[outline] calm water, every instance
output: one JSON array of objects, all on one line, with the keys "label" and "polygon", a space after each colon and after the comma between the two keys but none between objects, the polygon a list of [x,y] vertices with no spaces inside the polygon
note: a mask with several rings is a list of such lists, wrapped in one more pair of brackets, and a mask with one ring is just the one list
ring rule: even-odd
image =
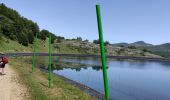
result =
[{"label": "calm water", "polygon": [[[110,94],[110,95],[112,99],[121,100],[170,100],[170,63],[166,62],[158,62],[140,61],[136,61],[128,60],[124,61],[109,59],[107,59],[107,63],[108,69],[107,68],[109,82]],[[87,64],[87,66],[79,69],[64,68],[63,70],[54,70],[54,73],[65,76],[66,77],[73,80],[84,84],[100,92],[104,93],[103,79],[101,67],[97,67],[101,65],[100,59],[94,59],[88,58],[90,59],[70,58],[60,58],[60,61],[65,62],[69,62],[83,64]]]}]

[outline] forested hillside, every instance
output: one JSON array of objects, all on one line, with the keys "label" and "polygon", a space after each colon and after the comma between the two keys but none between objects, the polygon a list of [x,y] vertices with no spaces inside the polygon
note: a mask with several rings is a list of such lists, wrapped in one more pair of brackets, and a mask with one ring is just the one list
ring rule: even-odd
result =
[{"label": "forested hillside", "polygon": [[[12,40],[18,41],[21,44],[25,46],[28,46],[28,44],[32,44],[35,36],[37,32],[38,34],[38,38],[43,39],[41,40],[45,40],[49,35],[50,33],[52,36],[52,42],[54,42],[54,40],[58,37],[56,36],[52,33],[47,30],[40,30],[38,24],[34,22],[26,18],[25,18],[22,16],[16,11],[12,9],[7,7],[3,4],[0,4],[0,31],[1,39],[3,35],[8,38]],[[58,38],[60,38],[59,36]]]}]

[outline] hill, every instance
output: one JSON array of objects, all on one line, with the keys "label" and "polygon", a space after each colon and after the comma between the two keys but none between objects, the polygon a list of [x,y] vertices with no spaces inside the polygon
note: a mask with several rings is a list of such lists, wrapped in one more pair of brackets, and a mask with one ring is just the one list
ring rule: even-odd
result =
[{"label": "hill", "polygon": [[166,44],[157,45],[146,47],[142,47],[144,48],[151,51],[155,54],[160,55],[164,57],[168,57],[169,59],[170,55],[170,43],[164,43]]},{"label": "hill", "polygon": [[130,45],[127,43],[114,43],[116,44],[112,44],[112,46],[119,46],[128,47]]},{"label": "hill", "polygon": [[135,47],[144,46],[152,46],[152,44],[147,43],[143,41],[136,41],[138,42],[131,43],[127,44],[129,43],[116,43],[111,45],[116,46],[122,46],[127,47],[131,45],[132,46],[137,46]]},{"label": "hill", "polygon": [[135,42],[128,45],[139,46],[152,46],[152,44],[146,43],[143,41],[139,41]]},{"label": "hill", "polygon": [[[73,39],[75,40],[62,40],[59,42],[55,42],[54,44],[54,48],[56,48],[58,50],[57,53],[71,54],[75,53],[73,54],[100,54],[100,48],[99,44],[95,43],[88,42],[86,41],[81,41],[77,40]],[[119,46],[115,46],[108,44],[109,45],[105,45],[105,50],[107,55],[124,56],[136,56],[153,57],[161,57],[161,56],[153,54],[144,50],[137,48],[136,48],[132,46],[125,47]]]},{"label": "hill", "polygon": [[131,44],[125,43],[121,43],[111,44],[114,46],[124,46],[122,47],[134,46],[139,49],[146,51],[147,51],[153,54],[158,55],[165,57],[168,57],[169,59],[170,55],[170,43],[166,43],[158,45],[154,45],[147,43],[143,41],[136,41],[138,42],[130,43]]},{"label": "hill", "polygon": [[170,43],[164,43],[166,44],[156,45],[155,47],[167,50],[170,50]]},{"label": "hill", "polygon": [[58,36],[56,36],[52,33],[47,30],[39,30],[39,26],[34,22],[22,16],[16,11],[12,9],[5,6],[5,4],[0,4],[0,32],[1,38],[3,34],[5,37],[15,41],[17,41],[21,44],[25,46],[28,46],[29,44],[33,44],[34,37],[36,36],[36,33],[38,33],[38,38],[44,40],[49,36],[49,33],[52,37],[52,44],[57,37]]},{"label": "hill", "polygon": [[[60,36],[57,36],[47,30],[43,29],[44,30],[39,30],[39,26],[34,22],[22,16],[16,11],[12,9],[7,7],[3,4],[0,4],[0,32],[1,36],[0,40],[1,46],[2,47],[0,50],[2,52],[32,52],[33,48],[33,42],[36,35],[36,33],[38,33],[37,52],[48,52],[48,44],[47,39],[51,34],[52,38],[53,48],[53,53],[57,52],[58,53],[66,53],[85,54],[100,54],[99,41],[94,41],[94,43],[88,42],[88,40],[83,41],[81,37],[79,37],[75,39],[70,40]],[[152,54],[148,52],[139,49],[132,46],[127,46],[130,44],[122,43],[120,44],[125,46],[121,47],[120,47],[112,45],[107,41],[105,42],[106,54],[108,55],[137,56],[156,57],[160,57],[160,56]],[[150,45],[140,41],[133,44],[136,45],[140,45],[144,46],[145,45]]]}]

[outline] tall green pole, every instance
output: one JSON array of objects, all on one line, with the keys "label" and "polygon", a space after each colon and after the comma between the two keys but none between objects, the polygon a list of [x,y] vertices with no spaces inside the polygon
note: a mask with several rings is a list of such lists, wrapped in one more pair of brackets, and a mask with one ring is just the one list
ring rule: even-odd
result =
[{"label": "tall green pole", "polygon": [[52,53],[51,44],[51,35],[49,35],[49,64],[48,65],[49,75],[48,80],[49,78],[49,88],[51,88],[52,78],[52,73],[51,64],[52,63],[51,59],[52,61],[51,56],[51,51]]},{"label": "tall green pole", "polygon": [[8,59],[10,55],[9,53],[9,49],[10,47],[8,43]]},{"label": "tall green pole", "polygon": [[107,76],[106,61],[105,51],[103,39],[102,29],[102,25],[100,13],[100,7],[101,6],[97,5],[96,6],[97,19],[98,25],[99,36],[100,44],[101,56],[103,71],[103,77],[104,81],[105,95],[105,99],[108,100],[109,100],[110,96],[109,98],[109,91],[108,80]]},{"label": "tall green pole", "polygon": [[36,50],[37,40],[38,33],[36,33],[36,36],[34,40],[34,47],[32,59],[32,72],[34,72],[35,66],[35,54]]},{"label": "tall green pole", "polygon": [[22,59],[23,59],[22,55],[23,57],[22,52],[22,44],[21,42],[21,46],[20,51],[21,49],[20,55],[21,63],[22,65]]}]

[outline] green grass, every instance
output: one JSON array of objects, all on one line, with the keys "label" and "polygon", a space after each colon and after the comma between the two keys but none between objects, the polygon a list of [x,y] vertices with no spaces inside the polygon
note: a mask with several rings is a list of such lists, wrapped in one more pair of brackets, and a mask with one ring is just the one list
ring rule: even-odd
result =
[{"label": "green grass", "polygon": [[79,54],[79,52],[76,48],[65,45],[61,43],[62,44],[57,44],[57,45],[59,49],[60,50],[56,50],[57,53],[66,54]]},{"label": "green grass", "polygon": [[61,42],[62,43],[56,43],[55,46],[56,44],[58,48],[56,51],[56,48],[54,52],[56,52],[62,54],[98,54],[99,52],[99,50],[97,49],[91,50],[88,48],[79,47],[67,45],[66,44]]},{"label": "green grass", "polygon": [[[20,63],[16,62],[21,59],[12,59],[11,57],[10,61],[10,65],[11,65],[13,69],[15,69],[18,74],[19,74],[21,82],[28,88],[29,93],[30,97],[29,99],[34,100],[94,100],[95,98],[90,96],[82,91],[78,88],[66,82],[58,77],[53,75],[53,81],[52,88],[48,88],[48,73],[43,72],[36,68],[35,72],[32,73],[31,70],[31,65],[27,63],[23,62],[21,66],[21,61]],[[27,60],[22,60],[25,61]],[[29,59],[28,57],[27,59]]]},{"label": "green grass", "polygon": [[[8,53],[8,48],[9,50],[9,52],[12,53],[27,52],[33,52],[33,44],[29,44],[29,46],[24,46],[20,44],[16,41],[8,39],[3,36],[2,35],[2,39],[0,41],[0,52],[4,53]],[[37,41],[36,52],[41,52],[48,53],[48,39],[45,40],[47,41],[45,41],[38,39]],[[55,51],[54,47],[52,51],[55,52],[56,50]]]}]

